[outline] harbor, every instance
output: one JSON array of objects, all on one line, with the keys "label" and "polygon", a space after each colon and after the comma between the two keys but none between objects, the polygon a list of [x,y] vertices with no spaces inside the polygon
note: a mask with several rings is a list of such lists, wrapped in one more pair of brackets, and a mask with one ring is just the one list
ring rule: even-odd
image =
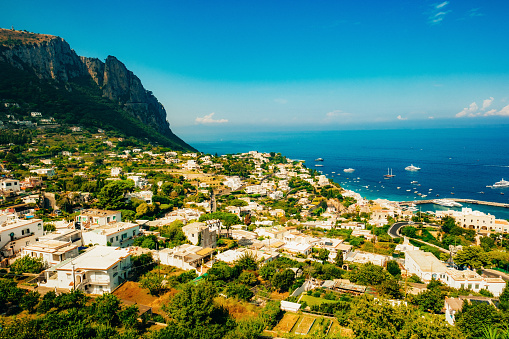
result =
[{"label": "harbor", "polygon": [[[483,205],[497,207],[509,208],[509,204],[504,203],[492,202],[471,199],[449,198],[446,199],[452,201],[459,203],[465,203],[470,204]],[[424,200],[404,201],[398,203],[403,206],[404,206],[425,204],[435,204],[434,201],[436,199],[432,199],[428,200]]]}]

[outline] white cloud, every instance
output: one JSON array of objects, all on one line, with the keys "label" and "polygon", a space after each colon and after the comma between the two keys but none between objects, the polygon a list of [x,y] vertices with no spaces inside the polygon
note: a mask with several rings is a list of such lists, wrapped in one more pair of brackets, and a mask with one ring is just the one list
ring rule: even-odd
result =
[{"label": "white cloud", "polygon": [[484,110],[490,106],[491,106],[492,103],[494,99],[493,97],[488,98],[490,99],[486,99],[483,101],[482,110]]},{"label": "white cloud", "polygon": [[400,115],[398,115],[397,118],[399,120],[406,120],[409,118],[404,118]]},{"label": "white cloud", "polygon": [[195,120],[196,123],[201,124],[219,124],[226,123],[229,121],[226,119],[216,119],[218,120],[213,119],[213,117],[215,113],[214,112],[202,117],[197,117]]},{"label": "white cloud", "polygon": [[274,99],[274,102],[281,104],[285,104],[289,101],[287,99],[281,98],[278,98]]},{"label": "white cloud", "polygon": [[344,112],[341,110],[336,110],[326,113],[326,117],[328,118],[343,117],[351,116],[353,114],[345,112]]},{"label": "white cloud", "polygon": [[460,112],[455,115],[458,118],[466,116],[475,116],[474,114],[478,109],[476,102],[474,102],[470,104],[470,106],[465,108]]},{"label": "white cloud", "polygon": [[429,116],[429,117],[427,118],[431,120],[435,118],[433,116]]},{"label": "white cloud", "polygon": [[435,6],[436,9],[439,9],[447,5],[448,4],[450,3],[447,1],[445,1]]},{"label": "white cloud", "polygon": [[432,5],[432,7],[428,18],[429,22],[431,25],[438,24],[442,21],[443,21],[446,15],[452,11],[448,10],[445,10],[445,8],[449,3],[448,1],[444,1],[444,2],[437,4]]},{"label": "white cloud", "polygon": [[505,116],[509,117],[509,105],[508,105],[504,107],[499,111],[497,113],[497,111],[493,109],[485,113],[484,116]]}]

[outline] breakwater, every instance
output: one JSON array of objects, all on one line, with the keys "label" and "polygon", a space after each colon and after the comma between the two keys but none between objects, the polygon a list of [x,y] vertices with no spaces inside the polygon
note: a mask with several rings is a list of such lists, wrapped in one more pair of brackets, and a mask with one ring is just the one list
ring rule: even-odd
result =
[{"label": "breakwater", "polygon": [[[482,205],[490,206],[499,207],[509,208],[509,204],[503,203],[493,202],[483,201],[471,199],[449,198],[445,199],[447,200],[454,201],[460,203],[464,203]],[[422,204],[434,204],[433,200],[426,200],[404,201],[398,203],[403,206],[407,206],[413,204],[417,205]]]}]

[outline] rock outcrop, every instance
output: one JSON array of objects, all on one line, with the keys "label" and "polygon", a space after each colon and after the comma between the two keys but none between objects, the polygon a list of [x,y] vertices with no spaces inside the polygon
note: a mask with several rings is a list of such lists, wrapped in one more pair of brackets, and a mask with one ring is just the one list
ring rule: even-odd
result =
[{"label": "rock outcrop", "polygon": [[[67,42],[60,37],[0,29],[0,61],[6,62],[15,67],[22,70],[33,72],[41,79],[52,80],[67,87],[68,82],[81,77],[91,77],[101,90],[103,95],[119,105],[125,111],[143,123],[150,126],[163,135],[179,139],[171,132],[164,107],[155,97],[152,93],[144,88],[139,78],[127,69],[125,65],[113,56],[109,56],[104,62],[96,58],[80,57],[72,50]],[[8,40],[4,37],[9,35]]]}]

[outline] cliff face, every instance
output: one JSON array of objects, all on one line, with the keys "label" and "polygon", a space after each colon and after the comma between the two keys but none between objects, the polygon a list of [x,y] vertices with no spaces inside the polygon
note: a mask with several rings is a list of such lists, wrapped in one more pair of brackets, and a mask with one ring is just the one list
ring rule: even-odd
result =
[{"label": "cliff face", "polygon": [[159,132],[164,134],[169,132],[169,125],[166,119],[166,112],[164,108],[152,94],[144,88],[139,78],[126,68],[125,65],[113,56],[108,56],[105,62],[95,58],[91,58],[81,57],[82,62],[86,65],[87,71],[94,81],[102,90],[103,95],[122,106],[124,110],[130,113],[139,120],[146,124],[156,127]]},{"label": "cliff face", "polygon": [[[163,105],[149,92],[143,86],[139,78],[126,68],[124,64],[111,55],[103,62],[97,58],[79,57],[66,41],[58,37],[0,29],[0,60],[22,70],[33,72],[41,79],[48,80],[53,80],[67,87],[68,82],[80,77],[91,77],[101,90],[103,95],[117,104],[125,111],[143,123],[154,128],[158,132],[171,138],[181,140],[173,134],[166,119],[167,115]],[[9,33],[10,37],[5,38]]]}]

